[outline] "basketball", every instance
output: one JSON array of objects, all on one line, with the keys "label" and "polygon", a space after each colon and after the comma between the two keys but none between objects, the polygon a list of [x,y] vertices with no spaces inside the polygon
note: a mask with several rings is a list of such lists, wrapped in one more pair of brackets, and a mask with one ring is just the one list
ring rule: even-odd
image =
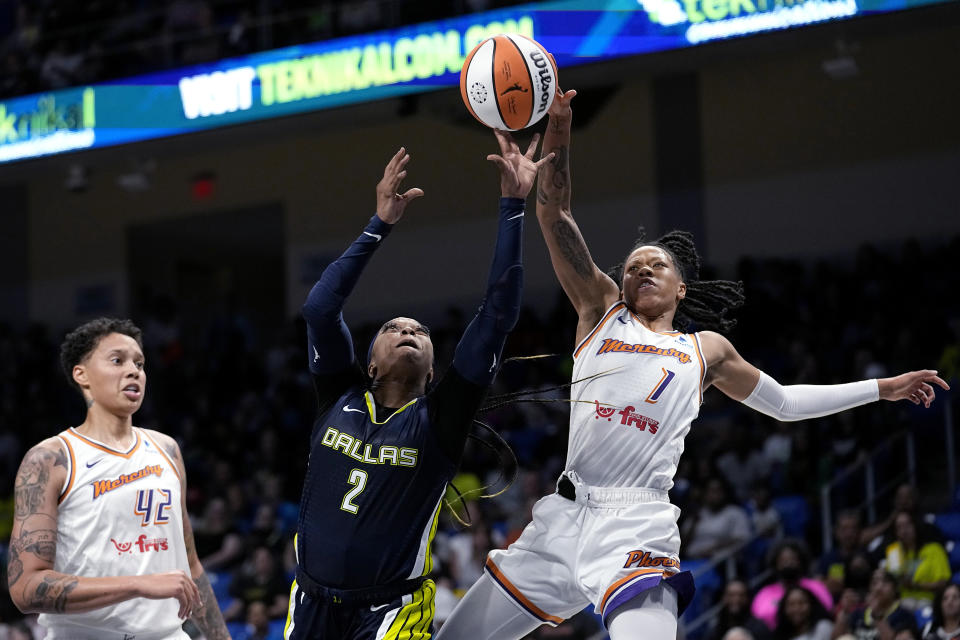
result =
[{"label": "basketball", "polygon": [[557,89],[557,69],[548,52],[535,40],[516,34],[501,34],[483,40],[467,55],[460,76],[460,88],[462,99],[472,115],[483,124],[492,128],[514,131],[528,127],[540,120],[549,110]]}]

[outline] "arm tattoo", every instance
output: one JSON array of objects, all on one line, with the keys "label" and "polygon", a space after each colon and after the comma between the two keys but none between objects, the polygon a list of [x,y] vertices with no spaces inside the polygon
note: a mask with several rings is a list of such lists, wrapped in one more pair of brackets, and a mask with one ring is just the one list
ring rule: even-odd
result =
[{"label": "arm tattoo", "polygon": [[15,482],[15,518],[21,520],[37,512],[44,501],[44,495],[50,476],[50,467],[60,465],[66,468],[67,463],[65,454],[59,449],[55,452],[45,448],[35,447],[27,453],[22,463]]},{"label": "arm tattoo", "polygon": [[558,118],[550,118],[549,121],[551,132],[557,134],[561,135],[565,133],[565,129],[569,128],[569,121]]},{"label": "arm tattoo", "polygon": [[23,564],[19,557],[20,553],[17,543],[11,543],[9,550],[7,571],[8,587],[9,591],[20,578],[23,573]]},{"label": "arm tattoo", "polygon": [[566,146],[561,145],[551,150],[556,154],[550,163],[553,169],[553,173],[551,177],[551,182],[556,189],[563,190],[567,188],[569,183],[567,174],[568,170],[568,152]]},{"label": "arm tattoo", "polygon": [[553,159],[542,168],[538,183],[537,199],[540,204],[546,204],[552,201],[563,206],[568,203],[570,194],[569,185],[569,176],[568,153],[566,145],[559,145],[550,150],[555,154]]},{"label": "arm tattoo", "polygon": [[557,244],[565,260],[581,278],[586,279],[593,275],[592,260],[582,240],[567,220],[561,219],[553,223],[552,230]]},{"label": "arm tattoo", "polygon": [[31,609],[61,613],[65,612],[69,593],[78,585],[78,578],[74,576],[52,574],[44,576],[41,583],[37,586],[32,598],[28,605]]},{"label": "arm tattoo", "polygon": [[193,579],[199,591],[202,606],[191,619],[202,632],[205,638],[209,640],[229,640],[230,636],[228,632],[208,578],[204,572],[198,577]]},{"label": "arm tattoo", "polygon": [[42,560],[51,564],[54,563],[56,555],[56,546],[57,534],[55,530],[49,529],[41,529],[30,531],[23,528],[18,539],[10,545],[16,545],[20,551],[32,553]]}]

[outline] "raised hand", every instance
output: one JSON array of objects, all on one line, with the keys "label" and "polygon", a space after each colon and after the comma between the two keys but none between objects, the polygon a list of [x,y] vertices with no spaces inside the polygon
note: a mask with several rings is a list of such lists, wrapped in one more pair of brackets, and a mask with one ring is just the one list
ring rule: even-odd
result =
[{"label": "raised hand", "polygon": [[385,168],[383,177],[377,185],[376,189],[377,207],[377,214],[385,223],[394,224],[400,220],[408,203],[412,200],[425,195],[421,188],[411,188],[401,194],[398,190],[402,181],[407,176],[406,166],[410,159],[404,147],[401,147],[388,163]]},{"label": "raised hand", "polygon": [[921,370],[906,373],[895,377],[878,379],[879,398],[893,401],[906,399],[918,405],[923,404],[928,409],[936,396],[932,383],[948,391],[950,386],[942,379],[936,375],[938,371],[932,370]]},{"label": "raised hand", "polygon": [[182,569],[161,573],[141,576],[140,592],[142,597],[150,599],[159,599],[174,598],[178,600],[180,606],[178,614],[181,619],[187,619],[201,608],[201,601],[199,591],[193,580]]},{"label": "raised hand", "polygon": [[499,130],[494,130],[500,149],[500,155],[494,154],[487,155],[487,159],[496,164],[500,172],[501,184],[501,196],[506,197],[516,197],[525,199],[530,191],[540,168],[555,156],[552,152],[538,161],[533,160],[540,137],[539,134],[535,134],[525,153],[521,153],[516,142],[508,132]]},{"label": "raised hand", "polygon": [[547,115],[553,118],[569,119],[572,114],[572,109],[570,105],[571,101],[577,94],[577,90],[569,90],[564,92],[558,88],[558,89]]}]

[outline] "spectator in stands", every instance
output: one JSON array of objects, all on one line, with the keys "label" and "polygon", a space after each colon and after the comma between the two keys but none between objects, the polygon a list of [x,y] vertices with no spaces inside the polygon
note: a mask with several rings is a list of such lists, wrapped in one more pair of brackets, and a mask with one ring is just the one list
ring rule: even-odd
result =
[{"label": "spectator in stands", "polygon": [[256,509],[251,528],[245,536],[245,548],[252,549],[263,546],[268,548],[276,555],[281,554],[287,541],[286,537],[279,525],[275,505],[265,502],[259,505]]},{"label": "spectator in stands", "polygon": [[846,510],[838,513],[833,531],[834,541],[834,547],[823,554],[816,565],[815,577],[826,584],[834,600],[839,600],[844,587],[845,565],[860,548],[861,521],[859,512],[855,510]]},{"label": "spectator in stands", "polygon": [[478,521],[463,532],[450,538],[448,549],[448,557],[450,572],[456,589],[466,590],[483,575],[483,568],[487,555],[491,549],[496,547],[492,540],[491,529],[484,521]]},{"label": "spectator in stands", "polygon": [[279,569],[277,562],[270,550],[265,547],[259,547],[254,551],[251,559],[245,563],[230,585],[229,592],[234,599],[224,612],[224,618],[229,621],[244,619],[249,613],[249,606],[255,602],[263,602],[267,606],[266,613],[268,618],[278,618],[286,615],[289,585]]},{"label": "spectator in stands", "polygon": [[443,624],[452,612],[458,600],[458,597],[455,592],[455,586],[450,574],[449,567],[447,562],[435,562],[433,571],[430,578],[434,580],[436,587],[436,595],[434,601],[435,606],[434,623],[434,630],[439,631]]},{"label": "spectator in stands", "polygon": [[782,488],[783,493],[798,494],[809,496],[815,495],[824,477],[823,468],[825,461],[814,448],[811,442],[811,429],[809,425],[801,423],[794,423],[792,440],[790,448],[790,457],[783,469]]},{"label": "spectator in stands", "polygon": [[900,594],[896,577],[880,568],[873,573],[870,590],[865,606],[851,614],[841,612],[837,614],[832,638],[839,638],[850,633],[859,640],[871,640],[875,638],[892,638],[898,631],[916,627],[916,622],[913,614],[900,606],[899,598]]},{"label": "spectator in stands", "polygon": [[246,624],[243,630],[238,634],[234,636],[233,640],[283,640],[283,636],[282,632],[271,632],[269,623],[268,608],[264,602],[258,600],[250,603],[247,608]]},{"label": "spectator in stands", "polygon": [[772,426],[772,431],[769,433],[764,441],[762,450],[769,464],[774,468],[779,469],[786,465],[790,458],[792,442],[792,423],[776,421]]},{"label": "spectator in stands", "polygon": [[721,599],[722,607],[716,616],[714,625],[704,640],[725,640],[730,632],[735,629],[740,629],[749,634],[753,640],[768,640],[772,637],[770,631],[763,622],[752,616],[750,612],[750,599],[747,585],[743,580],[735,579],[728,582],[725,588]]},{"label": "spectator in stands", "polygon": [[752,576],[757,575],[762,571],[771,548],[783,538],[784,534],[782,520],[779,512],[773,505],[769,483],[761,481],[753,486],[751,499],[747,505],[747,512],[749,517],[754,538],[741,554],[742,566],[747,575]]},{"label": "spectator in stands", "polygon": [[770,466],[767,459],[760,450],[754,446],[755,440],[747,429],[739,428],[732,431],[732,445],[729,451],[718,458],[717,463],[717,469],[731,486],[736,501],[742,503],[746,502],[750,496],[751,488],[759,482],[763,482],[768,479],[770,472]]},{"label": "spectator in stands", "polygon": [[935,526],[922,521],[918,503],[918,495],[916,486],[908,483],[903,483],[896,488],[893,501],[893,509],[888,517],[865,528],[861,533],[861,544],[871,551],[876,551],[881,554],[891,544],[895,541],[894,521],[897,514],[903,511],[911,513],[919,524],[918,533],[923,539],[942,541],[942,535]]},{"label": "spectator in stands", "polygon": [[765,538],[773,542],[779,541],[783,536],[783,528],[780,514],[773,505],[770,487],[767,483],[761,481],[755,484],[751,493],[751,498],[748,504],[748,510],[751,524],[755,535]]},{"label": "spectator in stands", "polygon": [[731,502],[729,489],[721,477],[715,476],[707,480],[702,506],[691,519],[685,521],[681,538],[684,542],[683,555],[692,558],[701,558],[718,557],[741,546],[750,539],[750,527],[748,518],[743,508]]},{"label": "spectator in stands", "polygon": [[778,606],[774,636],[777,640],[830,640],[833,629],[833,624],[830,620],[828,612],[816,597],[807,589],[801,586],[793,586],[788,589]]},{"label": "spectator in stands", "polygon": [[756,595],[751,606],[752,615],[761,620],[772,630],[776,624],[776,612],[781,599],[789,588],[797,585],[802,586],[814,594],[827,611],[833,610],[833,602],[829,592],[823,583],[806,576],[810,563],[809,555],[805,546],[801,541],[794,539],[785,539],[775,547],[771,556],[771,567],[775,575],[775,581],[762,588]]},{"label": "spectator in stands", "polygon": [[922,636],[924,640],[955,640],[960,637],[960,586],[956,583],[950,583],[940,590],[934,600],[933,607],[933,615],[931,620],[924,629]]},{"label": "spectator in stands", "polygon": [[844,564],[843,570],[844,578],[842,588],[833,611],[834,618],[841,613],[848,616],[863,607],[869,592],[872,576],[875,570],[870,557],[864,550],[858,550]]},{"label": "spectator in stands", "polygon": [[727,632],[722,638],[722,640],[755,640],[756,636],[746,629],[741,627],[734,627]]},{"label": "spectator in stands", "polygon": [[933,602],[935,591],[945,586],[951,575],[949,561],[944,547],[937,541],[923,538],[919,535],[920,529],[915,518],[910,512],[902,511],[896,515],[894,521],[896,540],[886,548],[886,570],[898,577],[902,591],[903,607],[914,610]]},{"label": "spectator in stands", "polygon": [[244,545],[241,537],[234,527],[228,513],[225,501],[220,498],[213,498],[207,504],[203,518],[195,530],[195,541],[198,554],[206,571],[214,571],[233,568],[242,558]]},{"label": "spectator in stands", "polygon": [[864,601],[869,593],[874,573],[877,567],[874,563],[872,555],[862,548],[852,554],[845,564],[843,569],[844,575],[844,589],[851,589],[857,591]]}]

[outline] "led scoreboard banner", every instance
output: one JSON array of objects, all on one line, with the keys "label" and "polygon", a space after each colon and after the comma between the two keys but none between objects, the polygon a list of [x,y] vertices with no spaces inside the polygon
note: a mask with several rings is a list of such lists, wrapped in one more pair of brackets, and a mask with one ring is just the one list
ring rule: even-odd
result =
[{"label": "led scoreboard banner", "polygon": [[484,38],[502,32],[515,32],[534,38],[553,53],[560,67],[691,46],[711,41],[865,15],[880,14],[949,0],[561,0],[518,6],[394,29],[279,49],[208,64],[153,73],[93,85],[9,99],[0,102],[0,163],[59,153],[153,139],[349,104],[456,86],[465,54]]}]

